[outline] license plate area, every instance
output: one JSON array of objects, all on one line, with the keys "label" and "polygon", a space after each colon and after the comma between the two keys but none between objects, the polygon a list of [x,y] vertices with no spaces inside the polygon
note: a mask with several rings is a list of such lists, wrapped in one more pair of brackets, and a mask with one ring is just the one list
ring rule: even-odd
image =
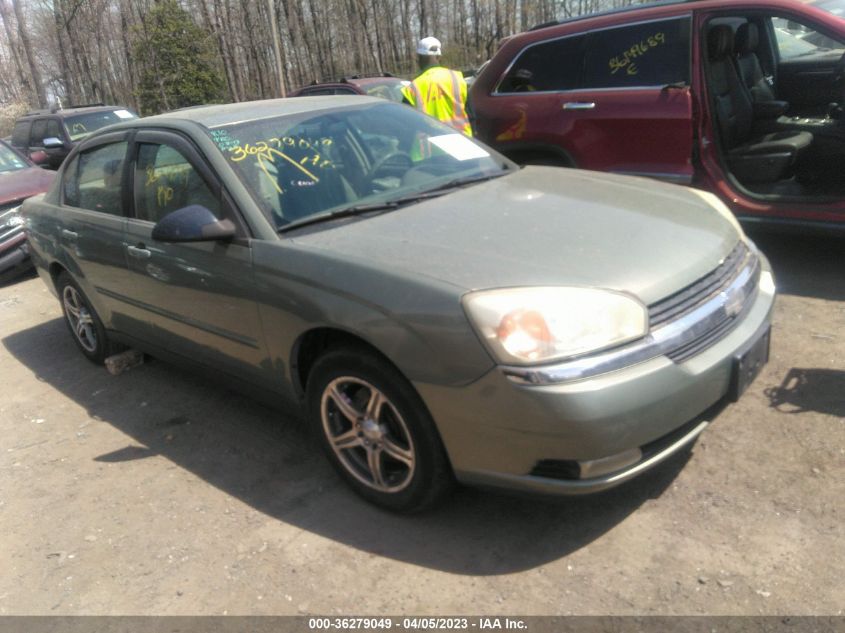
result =
[{"label": "license plate area", "polygon": [[770,339],[771,328],[768,326],[757,334],[753,342],[734,356],[733,365],[731,387],[729,395],[732,401],[736,401],[755,379],[769,359]]}]

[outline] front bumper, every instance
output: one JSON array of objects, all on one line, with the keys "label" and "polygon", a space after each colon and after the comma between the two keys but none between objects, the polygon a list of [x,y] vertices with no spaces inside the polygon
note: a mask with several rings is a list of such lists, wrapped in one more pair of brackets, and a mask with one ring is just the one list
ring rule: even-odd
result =
[{"label": "front bumper", "polygon": [[[471,385],[457,388],[415,383],[437,425],[458,480],[464,483],[550,494],[579,494],[604,490],[640,474],[691,444],[730,399],[735,356],[769,329],[775,294],[768,262],[761,256],[762,277],[754,296],[733,329],[708,348],[680,361],[661,355],[607,373],[552,384],[534,385],[509,377],[509,368],[497,367]],[[581,464],[581,477],[539,476],[538,465],[565,462]],[[617,469],[607,473],[607,464],[616,464]],[[593,463],[606,466],[592,469]]]}]

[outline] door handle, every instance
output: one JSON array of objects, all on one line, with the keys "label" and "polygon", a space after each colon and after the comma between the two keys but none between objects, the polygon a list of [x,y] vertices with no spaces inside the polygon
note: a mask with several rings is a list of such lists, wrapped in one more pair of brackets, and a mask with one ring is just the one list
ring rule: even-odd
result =
[{"label": "door handle", "polygon": [[593,102],[567,102],[562,105],[564,110],[591,110],[595,108],[596,104]]},{"label": "door handle", "polygon": [[137,246],[127,246],[127,251],[130,256],[139,259],[149,259],[151,256],[151,251],[145,248],[142,243]]},{"label": "door handle", "polygon": [[66,239],[70,241],[76,241],[78,237],[78,233],[73,231],[67,230],[62,230],[62,236]]}]

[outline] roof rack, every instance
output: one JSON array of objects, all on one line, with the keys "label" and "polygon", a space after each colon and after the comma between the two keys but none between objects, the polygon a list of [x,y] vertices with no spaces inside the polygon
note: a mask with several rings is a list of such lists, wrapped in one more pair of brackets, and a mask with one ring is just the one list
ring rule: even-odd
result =
[{"label": "roof rack", "polygon": [[94,102],[96,103],[80,104],[76,104],[69,106],[63,109],[73,109],[91,107],[98,107],[107,105],[103,102]]},{"label": "roof rack", "polygon": [[603,11],[579,15],[561,20],[554,20],[538,24],[528,29],[528,31],[534,31],[553,26],[556,26],[593,18],[629,12],[636,10],[682,4],[699,1],[700,0],[657,0],[655,1],[645,1],[640,3]]},{"label": "roof rack", "polygon": [[63,107],[59,105],[55,105],[47,109],[41,109],[31,110],[25,113],[23,116],[28,116],[52,114],[66,110],[78,109],[90,107],[99,107],[107,105],[102,102],[98,102],[94,103],[82,104]]}]

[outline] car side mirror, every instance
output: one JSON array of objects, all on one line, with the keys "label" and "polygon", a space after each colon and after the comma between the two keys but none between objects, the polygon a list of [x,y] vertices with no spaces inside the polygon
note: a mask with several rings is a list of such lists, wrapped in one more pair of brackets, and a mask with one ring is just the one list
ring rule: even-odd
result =
[{"label": "car side mirror", "polygon": [[43,147],[46,149],[58,149],[64,147],[63,141],[56,137],[48,137],[43,139]]},{"label": "car side mirror", "polygon": [[152,233],[152,238],[157,241],[164,242],[194,242],[228,240],[234,238],[236,234],[236,228],[233,222],[227,219],[220,220],[206,207],[199,205],[189,205],[165,215],[154,227]]}]

